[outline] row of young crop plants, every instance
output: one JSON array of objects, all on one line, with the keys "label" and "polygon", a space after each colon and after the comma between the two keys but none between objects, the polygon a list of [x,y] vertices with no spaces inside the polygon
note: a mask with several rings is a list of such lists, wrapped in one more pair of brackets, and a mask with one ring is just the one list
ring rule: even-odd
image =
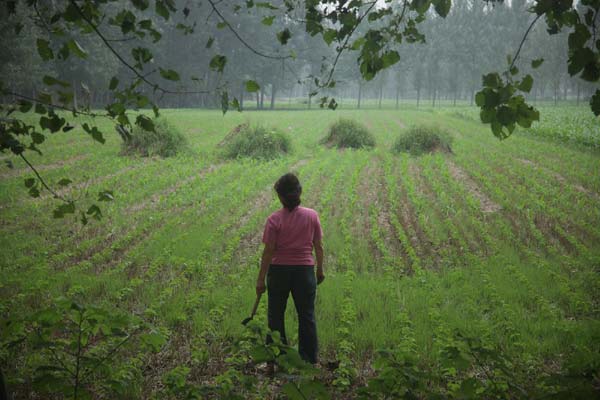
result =
[{"label": "row of young crop plants", "polygon": [[[130,274],[128,262],[100,272],[92,281],[84,279],[88,271],[80,265],[69,268],[69,273],[58,286],[61,290],[67,286],[69,296],[85,295],[86,297],[97,295],[109,304],[113,301],[134,311],[141,306],[145,316],[150,320],[159,324],[167,324],[172,327],[177,326],[186,320],[195,321],[198,310],[190,299],[196,299],[196,307],[199,299],[207,300],[206,293],[202,296],[194,297],[194,292],[190,290],[190,277],[203,291],[208,289],[223,274],[216,269],[212,272],[203,265],[195,265],[196,268],[183,268],[171,259],[160,269],[150,267],[138,273],[133,279],[123,280],[120,276]],[[214,212],[223,207],[223,201],[229,201],[233,209],[244,210],[243,204],[248,201],[247,195],[254,192],[250,189],[245,193],[230,196],[236,186],[233,179],[228,179],[227,175],[223,175],[220,182],[215,181],[216,187],[223,187],[223,194],[214,197],[214,202],[205,207]],[[220,304],[208,309],[209,320],[217,324],[228,305]],[[200,335],[196,336],[200,342],[211,336],[209,332],[220,332],[217,328],[202,321]],[[176,295],[182,290],[193,297],[186,297],[188,301],[181,302],[181,297]],[[181,313],[171,311],[183,305],[188,315],[182,317]],[[258,170],[248,169],[247,178],[251,181],[252,176],[257,174]],[[194,348],[198,351],[203,348],[205,343],[195,343]],[[23,305],[14,304],[8,308],[24,310]],[[264,189],[266,181],[257,184],[257,190]],[[178,195],[178,201],[185,203],[187,197]],[[131,282],[124,287],[119,287],[119,282]],[[56,285],[59,278],[54,277],[52,283]],[[163,315],[169,315],[172,320],[165,319]],[[245,170],[243,164],[237,173]],[[280,172],[274,168],[274,175]],[[90,285],[84,288],[80,283]],[[235,172],[231,177],[240,175]],[[189,191],[188,195],[197,192]],[[204,330],[207,334],[203,335]]]},{"label": "row of young crop plants", "polygon": [[[592,197],[568,188],[561,188],[551,185],[540,184],[548,179],[536,169],[529,170],[525,173],[516,174],[502,160],[504,155],[491,153],[488,157],[488,163],[482,163],[480,158],[466,155],[458,162],[464,162],[464,168],[479,179],[481,184],[506,211],[518,215],[527,225],[528,231],[538,243],[540,247],[548,247],[550,240],[557,237],[561,240],[561,245],[568,251],[574,249],[590,261],[588,246],[600,238],[597,226],[593,221],[600,220],[599,212]],[[468,151],[464,154],[474,154]]]},{"label": "row of young crop plants", "polygon": [[[352,343],[348,340],[349,335],[344,331],[344,321],[348,320],[353,321],[353,307],[352,300],[346,295],[341,305],[343,315],[341,319],[342,323],[340,329],[341,339],[344,344],[344,347],[348,353],[353,351]],[[352,376],[351,370],[343,373],[344,369],[340,373],[340,379],[336,382],[345,382],[344,385],[348,385],[348,376]],[[534,297],[535,301],[543,305],[548,303],[544,298],[538,295],[537,297]],[[482,222],[478,220],[473,220],[472,225],[481,226]],[[455,182],[450,179],[447,170],[444,175],[446,180],[450,182]],[[474,208],[475,203],[474,199],[470,199],[468,206]],[[439,190],[445,190],[449,188],[443,188],[438,184],[432,184]],[[460,188],[457,186],[454,190],[459,192],[462,191],[464,192],[464,188]],[[489,237],[485,237],[484,240],[490,243],[492,242]],[[439,336],[445,336],[448,332],[444,332]],[[533,292],[530,286],[529,287],[529,292]],[[343,365],[350,365],[347,361]],[[345,360],[344,356],[342,355],[341,359]],[[521,282],[523,282],[522,275],[521,277]],[[344,293],[348,293],[347,289]]]},{"label": "row of young crop plants", "polygon": [[[226,174],[226,169],[215,171],[202,178],[206,191],[180,190],[157,203],[166,215],[155,222],[158,231],[147,241],[164,244],[162,254],[147,253],[151,248],[142,245],[128,250],[128,262],[119,263],[113,268],[98,270],[98,284],[88,279],[85,284],[98,287],[88,293],[89,287],[70,283],[81,282],[89,272],[89,267],[67,265],[66,272],[49,285],[62,281],[69,289],[69,295],[105,296],[107,302],[115,300],[127,309],[143,311],[146,317],[158,325],[166,325],[171,342],[161,356],[169,367],[186,363],[202,373],[224,371],[217,379],[233,379],[227,372],[228,365],[213,364],[224,356],[223,344],[229,340],[227,326],[235,309],[252,290],[241,287],[240,282],[251,282],[256,269],[243,267],[250,258],[256,263],[258,253],[247,249],[237,249],[235,243],[254,230],[260,230],[268,212],[278,206],[275,199],[250,213],[244,206],[268,190],[282,169],[294,164],[293,160],[258,167],[247,164]],[[397,325],[405,338],[379,367],[393,378],[378,375],[387,391],[392,384],[399,391],[408,389],[423,396],[427,393],[423,384],[428,382],[448,394],[474,389],[477,395],[501,395],[519,389],[509,385],[510,377],[487,358],[484,364],[476,364],[473,358],[482,356],[454,334],[441,313],[447,300],[440,283],[427,267],[421,271],[414,266],[428,265],[426,252],[413,248],[409,236],[414,227],[400,221],[397,198],[403,198],[404,191],[414,210],[420,210],[419,223],[428,238],[441,246],[453,262],[473,266],[482,278],[476,277],[473,286],[484,287],[493,321],[519,341],[514,319],[520,308],[511,303],[498,312],[498,302],[487,269],[478,258],[469,256],[483,250],[472,243],[479,237],[491,254],[503,249],[503,240],[512,237],[512,227],[504,215],[485,219],[477,210],[476,203],[462,185],[450,176],[442,156],[426,157],[417,162],[409,157],[394,158],[384,154],[381,170],[393,172],[386,175],[387,203],[378,204],[379,210],[369,211],[369,221],[385,208],[390,210],[393,232],[407,256],[406,268],[414,268],[416,281],[402,281],[418,283],[423,296],[430,296],[425,311],[435,339],[430,349],[417,348],[416,355],[429,354],[431,370],[414,382],[408,377],[421,367],[410,356],[414,335],[410,311],[403,308],[403,291],[409,283],[398,284],[398,270],[382,268],[384,291],[400,309]],[[311,201],[311,191],[307,190],[306,204],[320,211],[326,232],[332,232],[330,266],[333,272],[341,272],[344,283],[337,335],[344,344],[336,350],[336,358],[344,362],[335,372],[334,386],[344,390],[357,385],[357,347],[351,329],[357,322],[357,313],[363,307],[353,293],[355,282],[363,277],[354,271],[357,249],[363,239],[353,235],[354,225],[366,223],[365,214],[356,219],[357,191],[367,164],[380,162],[365,152],[342,153],[330,152],[324,164],[312,160],[299,170],[307,188],[314,188],[319,196]],[[543,286],[535,285],[518,267],[509,267],[508,272],[516,277],[517,289],[534,295],[526,298],[532,315],[541,310],[541,316],[568,328],[555,308],[556,299],[540,295]],[[549,263],[533,271],[534,275],[552,272],[559,285],[559,293],[569,300],[578,287],[572,289],[561,268]],[[236,196],[227,196],[236,188],[232,178],[246,170],[245,179],[253,179],[259,170],[269,176]],[[200,251],[201,257],[196,263],[172,249],[193,247],[206,238],[210,240]],[[480,296],[466,292],[464,307],[474,315],[481,315]],[[228,228],[196,241],[201,231],[222,224]],[[212,197],[198,210],[193,206],[209,191]],[[390,232],[374,232],[376,226],[371,222],[372,241]],[[134,277],[127,286],[119,287],[122,275]],[[184,227],[195,230],[193,235],[180,235]],[[487,170],[474,178],[481,184],[481,176],[494,176]],[[156,211],[140,210],[140,216],[156,215]],[[494,373],[486,380],[475,379],[482,373]],[[483,346],[484,350],[499,339],[496,335]],[[477,233],[463,239],[460,235],[472,229]],[[160,377],[148,375],[145,387]],[[539,368],[540,360],[533,359],[529,368]],[[454,284],[459,284],[462,272],[456,271]],[[380,273],[365,262],[365,271]],[[457,242],[464,250],[458,255],[454,254]],[[225,215],[222,219],[212,214],[223,209]],[[330,171],[335,171],[332,177],[322,177]],[[490,194],[496,181],[485,190]],[[584,304],[589,304],[585,298],[577,299]],[[142,231],[130,231],[132,237]],[[442,371],[441,376],[430,372]],[[503,236],[491,235],[501,231]],[[188,344],[184,338],[193,337]]]},{"label": "row of young crop plants", "polygon": [[[23,275],[7,280],[5,288],[14,285],[14,289],[31,297],[50,289],[61,291],[66,287],[69,295],[87,292],[91,297],[95,294],[106,295],[110,288],[103,287],[110,283],[110,278],[96,282],[98,276],[88,276],[91,268],[107,269],[112,276],[117,276],[121,270],[130,268],[131,262],[125,262],[115,257],[118,253],[127,251],[142,238],[146,238],[148,232],[158,227],[174,213],[170,210],[182,211],[181,207],[194,207],[197,198],[182,196],[180,192],[187,189],[187,194],[199,193],[195,184],[197,179],[187,179],[186,187],[177,188],[176,196],[169,193],[156,199],[157,205],[149,210],[143,207],[133,212],[142,223],[133,225],[129,216],[129,210],[125,210],[123,222],[117,228],[113,225],[110,234],[114,239],[111,246],[105,246],[106,235],[95,230],[91,232],[87,239],[74,241],[66,237],[56,253],[48,252],[41,257],[50,255],[50,267],[54,269],[59,268],[67,268],[67,273],[60,277],[52,272],[52,280],[46,280],[42,286],[38,287],[35,294],[28,293],[27,287],[36,286],[30,283],[23,284]],[[232,174],[219,176],[221,180],[202,180],[202,186],[200,193],[212,193],[215,186],[223,186],[223,182],[230,182],[229,193],[225,192],[222,197],[214,199],[217,206],[219,200],[227,200],[230,193],[236,193],[235,180],[243,176],[239,173],[246,171],[246,180],[251,182],[264,166],[233,163],[229,166]],[[125,204],[142,200],[150,193],[155,193],[158,186],[162,191],[167,186],[154,177],[161,175],[157,174],[158,170],[146,169],[135,177],[142,186],[129,189],[135,189],[125,193],[131,196],[122,200]],[[49,273],[32,257],[31,268],[25,269],[33,278],[32,282],[43,282]],[[182,175],[187,176],[196,168],[192,165],[182,174],[162,174],[164,176],[180,179]],[[70,285],[70,282],[80,282],[97,286],[98,290],[83,290],[83,286],[78,284]],[[7,309],[23,309],[22,304],[5,304]],[[125,288],[117,295],[122,298],[131,291]],[[243,198],[238,195],[240,202],[236,204],[237,209],[243,209]],[[20,258],[16,264],[23,268],[29,266]],[[191,219],[198,216],[193,213],[188,213]],[[134,280],[134,285],[140,286],[141,282]],[[248,193],[253,189],[248,185]],[[268,179],[274,180],[275,174]],[[229,242],[236,242],[232,237]],[[103,271],[97,270],[93,275]],[[36,302],[33,307],[41,305]],[[218,252],[218,248],[210,251]],[[148,194],[142,192],[145,188]],[[75,253],[70,249],[74,247]]]},{"label": "row of young crop plants", "polygon": [[[335,176],[328,180],[324,172],[333,166],[337,160],[332,158],[322,163],[311,161],[301,168],[300,174],[303,179],[303,184],[307,191],[305,195],[305,201],[309,206],[313,206],[313,201],[321,212],[322,217],[325,221],[335,213],[334,209],[337,205],[326,199],[334,200],[333,196],[328,197],[326,192],[334,193],[339,178],[342,174],[340,173],[337,179]],[[229,297],[220,300],[209,313],[220,315],[213,323],[217,326],[212,328],[217,331],[223,331],[223,325],[226,321],[223,320],[223,313],[228,313],[235,302],[239,305],[240,295],[247,294],[249,290],[238,287],[230,287]],[[235,282],[239,281],[252,282],[251,278],[255,275],[256,269],[232,270],[224,276],[220,271],[220,267],[226,267],[220,262],[215,262],[216,270],[203,271],[203,273],[213,274],[219,274],[223,279],[219,279],[223,285],[228,285],[228,282]],[[254,229],[261,229],[264,218],[271,210],[261,212],[261,218],[257,218],[256,223],[248,224],[248,226],[252,225]],[[319,197],[312,194],[311,189],[318,192],[319,187],[325,187],[325,192],[323,197]],[[209,296],[214,299],[216,293],[213,293]],[[336,269],[338,265],[332,265],[331,268]],[[277,205],[271,203],[271,207]],[[264,317],[264,305],[262,309]],[[226,340],[222,336],[220,340]],[[224,304],[223,300],[228,304]]]},{"label": "row of young crop plants", "polygon": [[[580,149],[585,149],[597,152],[600,148],[600,126],[596,117],[586,109],[582,107],[540,107],[540,121],[534,122],[531,128],[526,129],[522,128],[517,129],[515,134],[520,136],[533,138],[537,140],[546,141],[570,145]],[[445,113],[456,118],[477,122],[480,122],[479,110],[473,109],[458,111],[445,111]]]},{"label": "row of young crop plants", "polygon": [[[566,158],[555,146],[545,144],[538,148],[530,144],[508,142],[498,145],[482,138],[469,134],[468,140],[461,140],[457,149],[456,161],[471,175],[479,177],[488,183],[484,189],[506,210],[516,210],[525,214],[533,235],[540,239],[540,245],[546,244],[543,235],[535,225],[542,225],[550,220],[556,233],[565,244],[584,254],[588,253],[587,249],[596,241],[598,234],[596,221],[600,219],[597,203],[598,195],[593,189],[594,185],[589,184],[587,189],[578,184],[577,180],[570,182],[560,177],[559,173],[545,166],[548,157],[556,159],[551,161],[552,169],[559,169],[563,164],[569,173],[580,172],[579,176],[597,184],[598,180],[580,170],[591,167],[585,164],[575,168],[573,163],[581,164],[582,160],[573,158],[572,151],[566,150],[571,156]],[[539,167],[535,165],[542,157],[546,159]]]},{"label": "row of young crop plants", "polygon": [[[491,218],[486,218],[488,236],[504,246],[514,248],[529,262],[540,265],[540,269],[553,274],[552,287],[565,294],[560,302],[565,305],[567,314],[572,314],[574,305],[582,311],[586,308],[589,313],[593,299],[587,298],[587,307],[581,296],[587,297],[586,293],[592,293],[597,280],[592,278],[594,273],[590,267],[598,257],[590,240],[598,234],[596,228],[590,226],[589,221],[597,220],[597,209],[592,202],[574,209],[569,207],[577,203],[574,198],[582,200],[581,193],[567,190],[558,190],[554,187],[541,185],[545,178],[535,175],[535,171],[517,176],[512,173],[506,165],[498,160],[505,160],[505,155],[497,152],[485,154],[487,162],[483,162],[479,153],[472,148],[467,148],[456,161],[470,173],[479,185],[497,202],[502,206],[502,210]],[[564,238],[565,242],[561,242],[539,228],[532,210],[556,221],[553,229]],[[568,229],[574,225],[579,228],[572,233]],[[587,194],[582,201],[589,202]],[[576,218],[581,211],[585,216]],[[579,273],[573,275],[574,266]],[[471,142],[464,141],[465,147]]]}]

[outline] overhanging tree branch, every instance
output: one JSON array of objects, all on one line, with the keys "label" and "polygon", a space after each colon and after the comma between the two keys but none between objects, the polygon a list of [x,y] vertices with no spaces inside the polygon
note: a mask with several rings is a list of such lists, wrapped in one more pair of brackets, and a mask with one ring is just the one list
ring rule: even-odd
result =
[{"label": "overhanging tree branch", "polygon": [[329,74],[326,82],[321,85],[324,86],[328,86],[331,82],[334,73],[338,62],[343,52],[347,47],[347,45],[353,34],[360,25],[364,19],[369,13],[376,4],[374,1],[368,8],[364,14],[358,19],[356,24],[348,34],[342,46],[338,48],[337,54]]},{"label": "overhanging tree branch", "polygon": [[53,103],[45,102],[35,98],[10,91],[1,92],[7,95],[11,95],[18,98],[29,101],[44,105],[50,107],[60,109],[66,111],[72,112],[74,114],[79,114],[88,116],[93,117],[103,117],[113,119],[109,114],[103,113],[95,113],[76,109]]},{"label": "overhanging tree branch", "polygon": [[70,0],[70,2],[84,21],[90,26],[95,33],[118,60],[138,77],[142,81],[150,86],[155,90],[162,92],[164,94],[206,94],[212,92],[208,90],[196,91],[175,91],[163,88],[158,84],[147,79],[145,75],[141,74],[138,70],[124,59],[114,48],[110,43],[110,41],[102,34],[98,28],[84,13],[74,0]]},{"label": "overhanging tree branch", "polygon": [[42,185],[45,188],[54,196],[54,198],[58,199],[66,203],[72,202],[68,200],[61,196],[48,186],[44,179],[41,176],[37,170],[21,152],[19,155],[28,166],[35,174]]},{"label": "overhanging tree branch", "polygon": [[228,28],[241,43],[252,52],[257,55],[261,57],[270,59],[279,60],[292,58],[292,55],[284,56],[280,56],[270,55],[262,52],[256,49],[249,44],[232,26],[229,22],[218,9],[214,0],[208,0],[214,12]]},{"label": "overhanging tree branch", "polygon": [[508,69],[509,72],[514,66],[520,54],[522,47],[528,36],[531,30],[535,24],[543,14],[541,14],[536,16],[536,17],[531,23],[525,33],[520,43],[516,53],[512,60],[512,61]]}]

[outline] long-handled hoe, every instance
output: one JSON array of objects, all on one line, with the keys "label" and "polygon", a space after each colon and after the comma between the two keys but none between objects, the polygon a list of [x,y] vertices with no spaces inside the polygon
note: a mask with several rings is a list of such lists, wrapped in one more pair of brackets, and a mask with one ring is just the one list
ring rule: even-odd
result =
[{"label": "long-handled hoe", "polygon": [[260,295],[257,295],[253,308],[250,316],[246,318],[242,321],[242,324],[245,325],[250,321],[251,321],[256,313],[262,294],[258,294]]}]

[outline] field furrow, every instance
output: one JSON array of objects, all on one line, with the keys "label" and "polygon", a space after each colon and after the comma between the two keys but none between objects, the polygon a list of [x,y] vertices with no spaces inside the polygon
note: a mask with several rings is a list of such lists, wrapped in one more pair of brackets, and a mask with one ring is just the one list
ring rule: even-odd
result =
[{"label": "field furrow", "polygon": [[[83,212],[96,200],[100,190],[113,190],[114,201],[100,203],[103,218],[81,226],[76,215],[56,220],[51,214],[59,203],[44,191],[39,199],[30,198],[22,180],[30,175],[22,162],[10,155],[16,170],[0,169],[0,322],[2,336],[23,325],[24,336],[40,328],[27,322],[55,307],[64,298],[87,307],[98,306],[132,315],[167,339],[153,352],[128,350],[115,358],[120,369],[126,361],[137,386],[131,398],[162,398],[184,368],[189,368],[185,384],[243,385],[242,379],[255,378],[262,398],[279,398],[279,381],[267,379],[248,354],[253,333],[239,323],[249,315],[256,297],[255,285],[262,248],[261,238],[267,217],[282,206],[272,185],[283,173],[294,172],[303,184],[302,205],[318,211],[323,229],[325,281],[317,287],[316,305],[320,362],[317,376],[338,399],[355,398],[369,380],[393,375],[406,396],[418,385],[453,398],[462,396],[461,388],[477,383],[476,395],[503,398],[526,398],[507,378],[506,368],[526,390],[540,389],[540,382],[553,374],[566,374],[573,365],[597,365],[600,294],[598,271],[600,232],[600,157],[594,152],[515,133],[509,140],[497,141],[486,127],[465,116],[471,109],[440,109],[422,105],[416,108],[354,110],[221,113],[216,111],[164,110],[164,115],[187,137],[188,151],[169,158],[120,156],[120,140],[109,123],[101,126],[108,139],[104,146],[91,144],[92,139],[75,128],[73,135],[49,135],[44,157],[31,156],[51,185],[68,176],[74,182],[58,191],[61,195],[76,197]],[[264,127],[264,138],[273,130],[288,134],[290,152],[273,158],[224,158],[225,138],[232,138],[242,124]],[[24,388],[37,360],[31,342],[18,338],[13,347],[0,343],[2,370],[13,385]],[[451,152],[442,146],[420,155],[392,151],[396,139],[416,126],[427,126],[438,134],[442,126],[452,134]],[[331,124],[341,119],[358,121],[372,132],[376,146],[353,149],[322,144]],[[298,320],[290,300],[285,319],[290,345],[298,345]],[[264,295],[254,318],[256,326],[267,327],[267,301]],[[422,377],[435,371],[435,381]]]}]

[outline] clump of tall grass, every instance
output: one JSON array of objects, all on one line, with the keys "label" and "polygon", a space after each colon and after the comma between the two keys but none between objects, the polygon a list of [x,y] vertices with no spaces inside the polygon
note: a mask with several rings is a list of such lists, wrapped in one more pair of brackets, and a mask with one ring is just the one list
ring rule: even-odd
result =
[{"label": "clump of tall grass", "polygon": [[122,153],[126,155],[138,154],[145,157],[152,156],[169,157],[174,156],[188,147],[187,140],[181,131],[174,126],[164,117],[160,117],[153,120],[154,127],[154,131],[148,131],[137,125],[133,129],[130,135],[124,138],[122,145]]},{"label": "clump of tall grass", "polygon": [[223,149],[223,156],[230,159],[243,158],[250,158],[266,160],[270,160],[281,156],[291,152],[291,140],[289,136],[281,132],[258,125],[253,127],[246,123],[238,126],[231,131],[220,144]]},{"label": "clump of tall grass", "polygon": [[396,139],[391,149],[396,153],[407,152],[413,155],[420,155],[437,151],[452,153],[451,145],[452,141],[452,136],[446,131],[436,126],[424,125],[411,127],[407,131]]},{"label": "clump of tall grass", "polygon": [[339,148],[370,148],[375,146],[375,139],[374,137],[365,126],[354,120],[348,119],[340,119],[329,127],[328,135],[320,143],[330,146],[335,146]]}]

